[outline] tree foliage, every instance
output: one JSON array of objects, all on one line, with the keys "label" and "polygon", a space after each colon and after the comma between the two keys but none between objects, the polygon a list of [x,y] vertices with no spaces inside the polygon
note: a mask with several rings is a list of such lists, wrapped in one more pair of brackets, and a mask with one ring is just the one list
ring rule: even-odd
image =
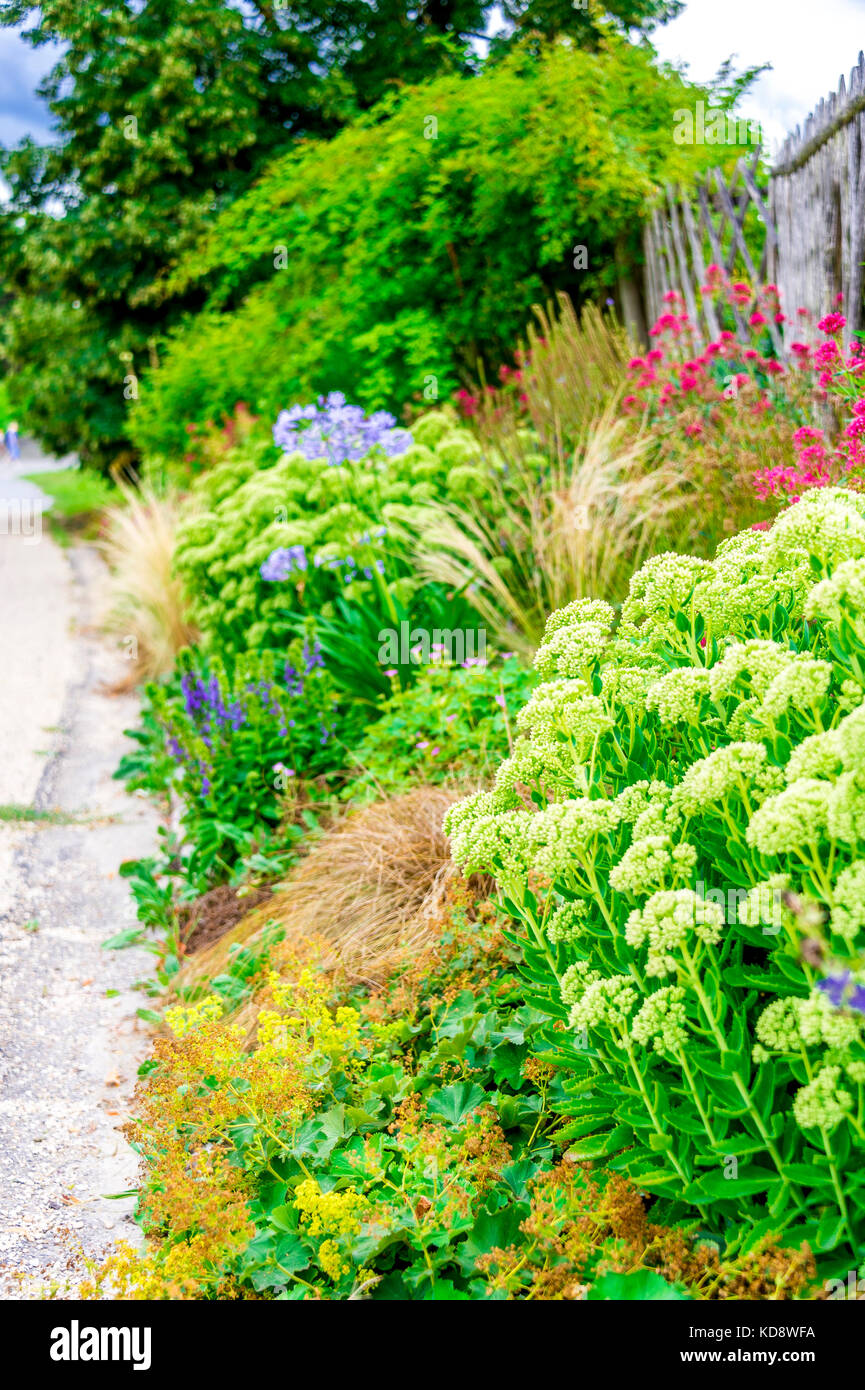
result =
[{"label": "tree foliage", "polygon": [[183,448],[185,425],[230,413],[239,399],[267,417],[289,402],[335,388],[372,409],[443,398],[483,361],[490,372],[507,359],[535,304],[561,289],[578,301],[615,292],[617,254],[634,268],[640,259],[639,218],[645,202],[665,178],[689,180],[705,161],[717,162],[718,149],[673,144],[674,112],[701,95],[674,73],[657,69],[652,52],[609,32],[593,52],[560,42],[534,54],[521,48],[470,78],[450,74],[400,95],[383,121],[381,106],[327,143],[304,142],[271,166],[260,180],[217,219],[205,240],[183,259],[165,289],[175,295],[207,294],[206,309],[170,338],[133,414],[133,436],[144,451],[169,454]]}]

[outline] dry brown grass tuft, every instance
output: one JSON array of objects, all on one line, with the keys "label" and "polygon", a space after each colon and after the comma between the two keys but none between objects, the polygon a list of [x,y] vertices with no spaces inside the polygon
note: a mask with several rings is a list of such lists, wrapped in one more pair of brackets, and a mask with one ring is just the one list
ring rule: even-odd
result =
[{"label": "dry brown grass tuft", "polygon": [[394,968],[426,946],[448,885],[457,874],[441,824],[446,811],[466,791],[425,785],[406,794],[354,810],[319,839],[288,880],[221,939],[184,964],[179,983],[185,987],[212,977],[224,969],[232,944],[251,941],[273,922],[284,927],[287,948],[314,940],[325,952],[319,968],[336,971],[344,982],[378,983]]},{"label": "dry brown grass tuft", "polygon": [[125,647],[130,661],[129,677],[116,688],[130,688],[141,680],[158,677],[170,671],[178,651],[195,641],[197,634],[188,621],[180,583],[172,571],[179,506],[175,498],[161,496],[146,485],[137,491],[124,485],[124,505],[109,508],[105,514],[106,533],[101,547],[110,569],[108,601],[109,611],[103,625],[106,631],[118,637]]}]

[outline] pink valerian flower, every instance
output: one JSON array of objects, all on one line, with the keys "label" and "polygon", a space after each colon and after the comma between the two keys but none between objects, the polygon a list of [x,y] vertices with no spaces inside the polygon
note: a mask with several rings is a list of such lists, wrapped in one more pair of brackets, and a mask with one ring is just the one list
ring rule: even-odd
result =
[{"label": "pink valerian flower", "polygon": [[666,332],[672,332],[676,334],[680,331],[678,318],[673,314],[668,312],[661,315],[653,326],[649,331],[650,336],[661,336]]},{"label": "pink valerian flower", "polygon": [[836,362],[839,358],[841,354],[837,345],[834,341],[828,341],[819,345],[814,353],[814,360],[817,366],[822,367],[828,366]]},{"label": "pink valerian flower", "polygon": [[822,318],[817,325],[820,331],[833,336],[841,333],[845,326],[847,321],[844,315],[837,313],[830,313]]},{"label": "pink valerian flower", "polygon": [[662,349],[658,348],[653,348],[648,351],[647,360],[650,362],[658,362],[663,360],[664,354]]},{"label": "pink valerian flower", "polygon": [[750,314],[748,321],[751,327],[759,327],[765,325],[767,321],[766,317],[757,309]]}]

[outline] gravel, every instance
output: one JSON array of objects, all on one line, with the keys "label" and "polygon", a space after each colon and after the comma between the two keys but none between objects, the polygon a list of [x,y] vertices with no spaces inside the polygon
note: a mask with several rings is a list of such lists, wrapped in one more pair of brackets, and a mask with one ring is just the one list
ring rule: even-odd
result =
[{"label": "gravel", "polygon": [[154,853],[158,814],[144,797],[130,797],[111,776],[127,744],[122,731],[136,721],[136,698],[103,693],[123,672],[122,657],[102,644],[93,627],[105,572],[93,548],[58,549],[45,529],[37,544],[21,535],[0,534],[0,650],[7,656],[0,686],[0,806],[13,803],[66,814],[70,823],[0,821],[0,1297],[43,1297],[46,1284],[66,1280],[77,1255],[100,1256],[119,1238],[136,1241],[131,1199],[109,1200],[106,1194],[126,1191],[136,1183],[137,1159],[118,1130],[128,1115],[137,1069],[149,1049],[149,1028],[135,1015],[148,1001],[134,986],[148,975],[153,958],[144,950],[104,951],[100,943],[136,920],[127,885],[117,872],[120,861]]}]

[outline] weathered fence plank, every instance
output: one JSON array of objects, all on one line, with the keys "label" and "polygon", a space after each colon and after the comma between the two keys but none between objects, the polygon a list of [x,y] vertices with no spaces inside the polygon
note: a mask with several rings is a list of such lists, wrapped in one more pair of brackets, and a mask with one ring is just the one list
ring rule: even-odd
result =
[{"label": "weathered fence plank", "polygon": [[[787,353],[798,332],[795,310],[801,306],[818,318],[838,306],[847,320],[846,341],[865,328],[865,54],[861,51],[847,84],[842,75],[837,88],[787,138],[769,174],[759,171],[759,148],[747,163],[741,159],[729,182],[718,169],[690,191],[665,187],[663,203],[651,210],[644,227],[644,290],[648,320],[655,321],[663,309],[663,294],[672,288],[680,291],[693,322],[715,338],[719,320],[710,299],[699,292],[706,275],[707,254],[733,278],[739,266],[755,288],[768,279],[777,283],[787,317],[781,332],[773,321],[768,327],[776,352]],[[765,232],[759,257],[745,238],[745,219],[753,205]],[[734,307],[737,336],[744,342],[747,331],[742,313]]]}]

